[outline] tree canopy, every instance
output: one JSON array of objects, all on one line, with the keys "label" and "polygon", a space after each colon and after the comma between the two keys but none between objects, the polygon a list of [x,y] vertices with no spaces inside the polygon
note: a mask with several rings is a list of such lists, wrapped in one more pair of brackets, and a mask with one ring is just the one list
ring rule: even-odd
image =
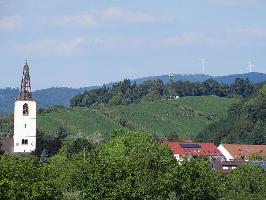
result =
[{"label": "tree canopy", "polygon": [[151,101],[161,99],[167,99],[179,96],[181,97],[188,96],[216,95],[222,97],[226,96],[233,97],[233,96],[244,97],[250,96],[256,93],[256,86],[251,82],[247,79],[243,79],[237,78],[233,84],[229,85],[218,82],[212,79],[207,80],[203,82],[175,81],[177,82],[172,81],[166,84],[160,80],[152,80],[146,81],[141,84],[132,83],[130,80],[126,79],[123,81],[114,84],[110,87],[104,86],[100,88],[87,91],[82,94],[77,95],[71,99],[71,106],[76,106],[87,107],[95,105],[124,105],[138,102],[144,100]]},{"label": "tree canopy", "polygon": [[225,176],[213,170],[208,160],[200,158],[188,160],[181,163],[177,162],[168,147],[156,141],[153,135],[147,132],[139,131],[133,132],[120,129],[111,135],[108,142],[96,145],[92,147],[92,143],[82,139],[72,139],[64,143],[58,153],[54,156],[48,158],[45,162],[40,158],[30,155],[0,155],[0,199],[11,200],[30,200],[91,199],[140,199],[146,200],[151,199],[188,200],[193,199],[197,200],[248,199],[265,199],[266,174],[264,169],[252,164],[246,164],[234,170]]}]

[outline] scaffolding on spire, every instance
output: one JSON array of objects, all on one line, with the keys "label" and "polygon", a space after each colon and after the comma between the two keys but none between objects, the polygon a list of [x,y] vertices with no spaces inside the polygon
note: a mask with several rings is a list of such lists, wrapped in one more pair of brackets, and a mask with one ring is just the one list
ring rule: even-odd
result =
[{"label": "scaffolding on spire", "polygon": [[29,71],[29,67],[27,63],[27,59],[23,68],[23,75],[21,83],[20,94],[20,96],[16,99],[19,100],[34,100],[32,96],[31,87],[30,76]]}]

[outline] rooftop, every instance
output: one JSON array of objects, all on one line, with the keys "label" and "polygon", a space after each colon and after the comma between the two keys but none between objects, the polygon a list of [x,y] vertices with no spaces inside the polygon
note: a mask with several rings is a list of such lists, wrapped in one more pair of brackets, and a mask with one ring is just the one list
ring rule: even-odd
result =
[{"label": "rooftop", "polygon": [[185,155],[198,156],[222,156],[221,152],[220,152],[214,144],[215,143],[202,143],[184,142],[164,142],[164,144],[165,144],[170,147],[170,148],[174,155],[175,154]]},{"label": "rooftop", "polygon": [[253,145],[235,144],[221,144],[233,157],[237,157],[246,156],[254,154],[258,154],[261,155],[266,156],[266,145]]}]

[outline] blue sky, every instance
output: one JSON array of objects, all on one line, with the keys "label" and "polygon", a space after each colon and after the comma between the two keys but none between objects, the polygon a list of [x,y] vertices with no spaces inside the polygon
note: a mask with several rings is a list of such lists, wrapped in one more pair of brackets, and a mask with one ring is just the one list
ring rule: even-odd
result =
[{"label": "blue sky", "polygon": [[0,0],[0,43],[1,63],[0,68],[1,74],[0,89],[8,86],[19,87],[24,60],[27,59],[31,69],[32,82],[34,90],[54,86],[60,86],[79,87],[97,85],[127,78],[136,78],[153,75],[158,75],[171,73],[186,74],[202,73],[201,57],[206,59],[206,73],[212,75],[221,75],[247,72],[248,62],[250,58],[255,66],[254,71],[266,73],[266,66],[265,62],[266,56],[266,0],[260,0],[126,0]]}]

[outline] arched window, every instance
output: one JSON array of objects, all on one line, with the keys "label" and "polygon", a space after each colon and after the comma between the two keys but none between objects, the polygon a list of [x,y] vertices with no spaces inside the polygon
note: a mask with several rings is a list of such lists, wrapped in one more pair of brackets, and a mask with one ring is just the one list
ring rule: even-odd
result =
[{"label": "arched window", "polygon": [[28,139],[22,139],[22,145],[27,145],[28,143]]},{"label": "arched window", "polygon": [[29,114],[29,110],[28,105],[26,102],[23,106],[23,116],[28,116]]}]

